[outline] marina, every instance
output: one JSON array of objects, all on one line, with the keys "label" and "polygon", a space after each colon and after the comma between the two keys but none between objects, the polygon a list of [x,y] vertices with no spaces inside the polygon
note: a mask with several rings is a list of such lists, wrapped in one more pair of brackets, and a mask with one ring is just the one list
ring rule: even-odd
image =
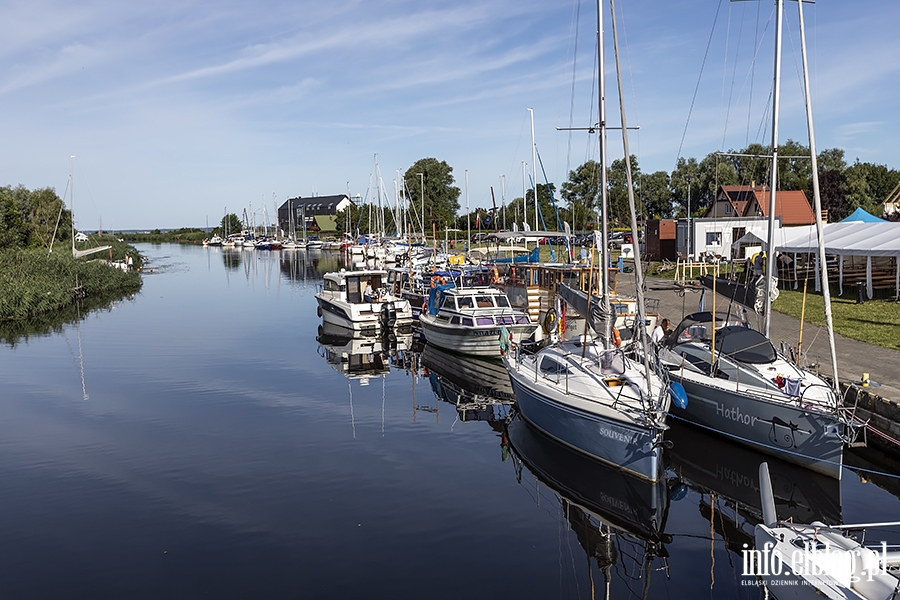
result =
[{"label": "marina", "polygon": [[[517,418],[502,364],[432,348],[411,336],[371,336],[322,326],[315,297],[327,273],[352,268],[341,253],[317,251],[264,252],[184,245],[139,245],[152,268],[141,293],[39,335],[19,336],[0,348],[0,383],[4,390],[0,428],[4,478],[2,589],[7,597],[246,596],[366,597],[645,597],[763,598],[758,578],[743,575],[742,553],[762,519],[758,463],[770,463],[778,518],[831,523],[895,522],[900,508],[896,480],[867,449],[846,449],[841,479],[823,476],[681,423],[670,423],[661,457],[662,477],[652,483],[571,450]],[[685,300],[651,280],[650,293],[661,298],[660,314],[674,319]],[[900,543],[900,530],[887,528],[889,543]]]}]

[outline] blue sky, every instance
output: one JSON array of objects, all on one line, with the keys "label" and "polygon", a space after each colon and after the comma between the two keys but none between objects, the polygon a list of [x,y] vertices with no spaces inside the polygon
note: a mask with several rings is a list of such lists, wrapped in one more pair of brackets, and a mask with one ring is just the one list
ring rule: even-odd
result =
[{"label": "blue sky", "polygon": [[[65,189],[71,155],[75,155],[75,204],[80,229],[116,229],[193,226],[218,223],[224,211],[239,212],[300,195],[367,194],[377,159],[384,186],[392,195],[396,178],[419,158],[435,157],[452,165],[464,208],[467,170],[470,207],[491,206],[491,185],[500,203],[502,174],[508,199],[522,194],[522,161],[532,164],[529,108],[533,108],[537,146],[550,181],[561,185],[570,170],[596,154],[596,143],[586,132],[558,132],[556,127],[587,126],[596,115],[593,98],[596,4],[531,0],[331,2],[132,2],[15,0],[0,7],[0,184]],[[644,171],[672,170],[678,155],[701,158],[715,150],[771,140],[764,110],[771,87],[773,2],[618,0],[628,125],[640,125],[630,144]],[[818,149],[842,147],[848,158],[900,168],[900,116],[897,105],[900,40],[893,29],[900,20],[900,3],[890,0],[855,3],[821,0],[805,6]],[[781,137],[807,141],[799,84],[799,39],[796,2],[787,2]],[[615,79],[608,78],[609,122],[619,122]],[[611,158],[621,157],[621,138],[610,135]],[[607,38],[612,39],[606,6]]]}]

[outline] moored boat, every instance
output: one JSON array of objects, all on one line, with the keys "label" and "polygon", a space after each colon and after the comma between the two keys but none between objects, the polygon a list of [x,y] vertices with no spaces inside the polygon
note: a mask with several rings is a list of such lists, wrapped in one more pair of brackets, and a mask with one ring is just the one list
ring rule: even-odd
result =
[{"label": "moored boat", "polygon": [[440,285],[430,290],[428,308],[420,317],[419,321],[425,338],[428,343],[459,353],[491,357],[501,357],[501,328],[504,327],[517,340],[529,337],[536,328],[525,312],[512,308],[506,295],[496,288],[485,286],[462,288]]},{"label": "moored boat", "polygon": [[412,312],[409,302],[393,295],[385,288],[387,272],[382,270],[367,270],[347,271],[343,269],[337,272],[325,273],[322,289],[316,294],[318,305],[317,311],[324,321],[353,330],[378,330],[384,328],[406,328],[412,325]]}]

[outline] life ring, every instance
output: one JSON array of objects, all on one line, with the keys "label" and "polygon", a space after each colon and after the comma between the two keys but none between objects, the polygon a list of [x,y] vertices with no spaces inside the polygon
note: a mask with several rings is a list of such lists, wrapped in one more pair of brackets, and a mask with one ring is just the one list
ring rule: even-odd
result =
[{"label": "life ring", "polygon": [[617,328],[613,327],[612,330],[612,336],[613,342],[617,348],[620,347],[622,342],[620,334]]},{"label": "life ring", "polygon": [[544,332],[548,334],[552,332],[556,329],[557,325],[558,318],[554,309],[547,312],[547,313],[543,321],[542,326]]},{"label": "life ring", "polygon": [[499,283],[499,274],[498,269],[495,267],[491,269],[491,284],[495,284]]},{"label": "life ring", "polygon": [[423,300],[423,302],[421,306],[421,313],[423,313],[423,314],[427,312],[427,299],[425,300]]},{"label": "life ring", "polygon": [[433,289],[437,284],[444,285],[446,284],[446,279],[442,276],[433,276],[430,285]]}]

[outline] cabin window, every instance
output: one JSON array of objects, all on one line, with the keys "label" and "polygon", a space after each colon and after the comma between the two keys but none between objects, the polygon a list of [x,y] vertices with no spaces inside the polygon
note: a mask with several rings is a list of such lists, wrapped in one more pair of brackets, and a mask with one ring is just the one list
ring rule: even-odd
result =
[{"label": "cabin window", "polygon": [[491,308],[494,306],[490,296],[478,296],[476,300],[478,308]]},{"label": "cabin window", "polygon": [[341,291],[342,287],[338,282],[328,279],[325,280],[324,289],[327,291]]},{"label": "cabin window", "polygon": [[460,317],[458,316],[452,316],[450,320],[450,323],[453,324],[459,324],[460,322]]},{"label": "cabin window", "polygon": [[509,302],[507,297],[503,296],[496,296],[495,298],[496,304],[497,306],[505,308],[509,308],[510,306]]},{"label": "cabin window", "polygon": [[347,300],[352,303],[358,303],[362,302],[362,296],[360,288],[360,281],[358,277],[347,278]]},{"label": "cabin window", "polygon": [[513,316],[499,316],[495,318],[497,324],[502,325],[509,325],[514,324],[515,320]]},{"label": "cabin window", "polygon": [[448,296],[444,296],[444,297],[441,303],[440,308],[444,308],[453,309],[453,301],[452,297]]},{"label": "cabin window", "polygon": [[540,369],[542,373],[553,375],[567,374],[568,370],[566,366],[549,357],[543,357],[543,358],[540,364]]},{"label": "cabin window", "polygon": [[530,320],[528,316],[526,315],[520,315],[516,316],[516,323],[519,324],[530,324]]},{"label": "cabin window", "polygon": [[468,308],[473,308],[474,306],[473,302],[473,298],[469,296],[462,296],[457,298],[457,305],[459,309]]},{"label": "cabin window", "polygon": [[465,326],[472,326],[473,324],[472,318],[464,317],[462,319],[462,325]]},{"label": "cabin window", "polygon": [[482,326],[486,326],[493,325],[494,321],[492,317],[478,317],[476,320],[477,325]]}]

